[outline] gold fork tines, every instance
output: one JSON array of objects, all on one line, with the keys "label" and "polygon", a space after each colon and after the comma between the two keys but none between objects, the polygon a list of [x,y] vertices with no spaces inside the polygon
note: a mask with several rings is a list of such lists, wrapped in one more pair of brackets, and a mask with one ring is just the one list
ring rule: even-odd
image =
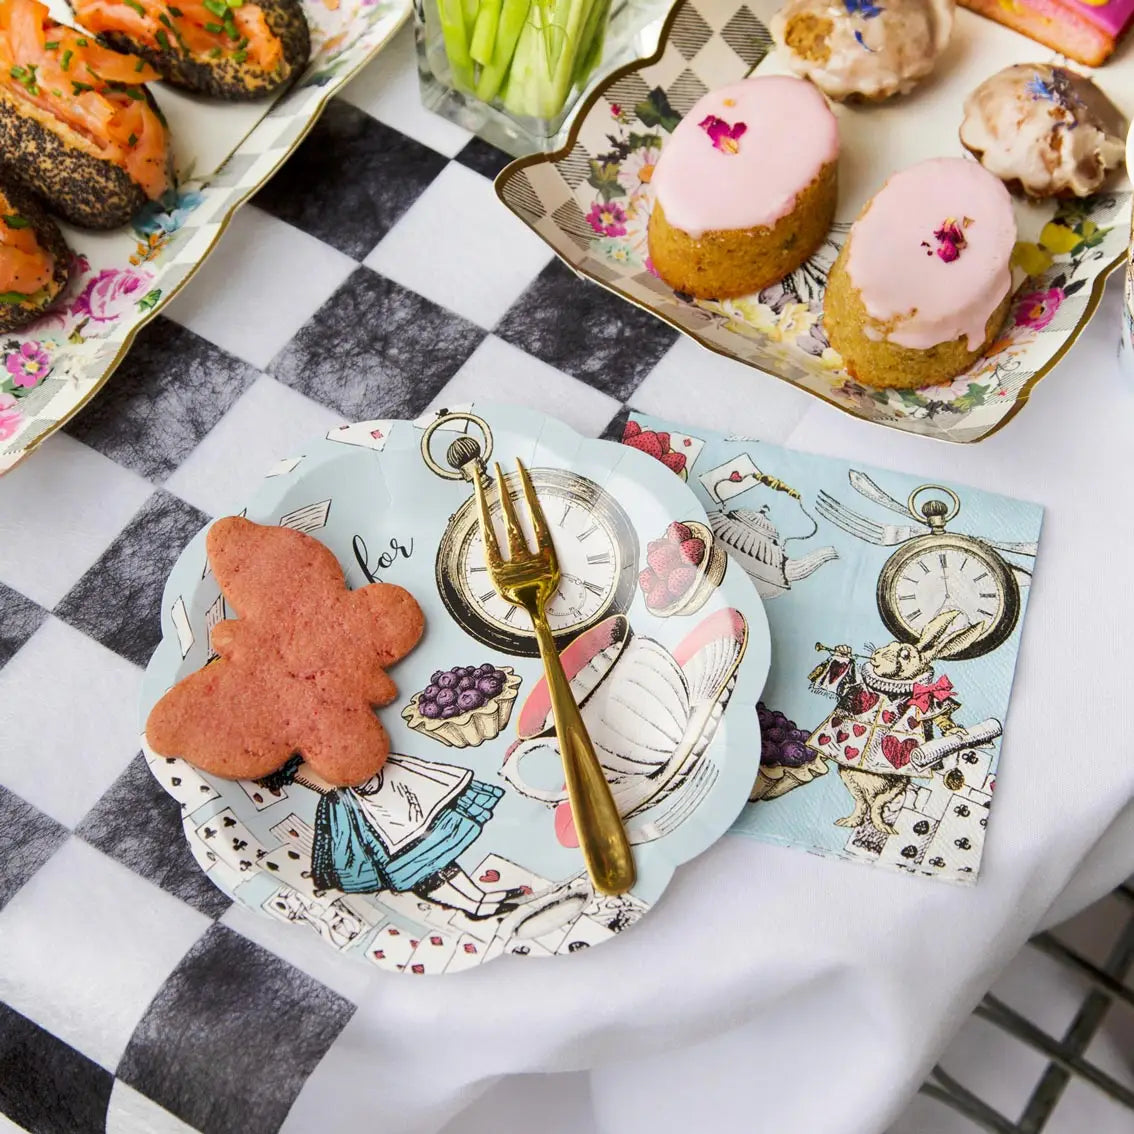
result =
[{"label": "gold fork tines", "polygon": [[495,589],[506,601],[525,610],[531,618],[547,680],[573,819],[588,872],[596,889],[605,894],[621,894],[630,889],[635,881],[635,868],[627,836],[570,687],[546,615],[546,605],[559,586],[560,573],[551,532],[525,466],[517,460],[518,475],[526,501],[537,546],[535,552],[529,547],[500,464],[495,464],[496,484],[509,545],[509,559],[503,558],[490,515],[485,488],[479,475],[473,478],[488,573]]}]

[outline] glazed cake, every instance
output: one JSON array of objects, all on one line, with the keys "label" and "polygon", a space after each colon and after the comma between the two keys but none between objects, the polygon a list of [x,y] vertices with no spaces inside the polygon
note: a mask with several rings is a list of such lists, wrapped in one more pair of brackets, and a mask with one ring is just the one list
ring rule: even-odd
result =
[{"label": "glazed cake", "polygon": [[661,279],[678,292],[706,299],[740,297],[771,285],[798,267],[820,246],[833,220],[837,193],[838,132],[834,116],[822,94],[810,84],[787,75],[745,79],[703,96],[675,129],[662,152],[653,175],[655,199],[648,230],[650,258]]},{"label": "glazed cake", "polygon": [[1010,0],[959,0],[962,6],[1013,29],[1046,46],[1088,66],[1099,66],[1109,58],[1134,18],[1134,0]]},{"label": "glazed cake", "polygon": [[966,100],[960,141],[990,171],[1007,184],[1009,189],[1035,197],[1087,197],[1099,189],[1110,170],[1123,163],[1126,126],[1123,116],[1090,80],[1065,68],[1042,64],[1021,64],[1005,68],[981,84]]},{"label": "glazed cake", "polygon": [[833,100],[858,99],[877,101],[909,91],[930,72],[951,38],[955,8],[954,0],[889,0],[878,6],[870,0],[790,0],[772,17],[771,33],[787,64],[799,75],[814,83]]},{"label": "glazed cake", "polygon": [[1008,309],[1012,291],[1010,260],[1018,232],[1011,199],[1002,182],[973,160],[936,157],[893,175],[869,203],[856,221],[829,277],[825,300],[824,327],[851,375],[861,383],[875,387],[914,388],[947,382],[978,360],[998,333]]}]

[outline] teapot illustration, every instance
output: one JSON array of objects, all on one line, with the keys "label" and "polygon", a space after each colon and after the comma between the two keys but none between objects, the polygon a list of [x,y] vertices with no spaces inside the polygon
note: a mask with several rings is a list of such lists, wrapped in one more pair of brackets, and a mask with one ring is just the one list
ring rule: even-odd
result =
[{"label": "teapot illustration", "polygon": [[[771,599],[789,590],[792,584],[806,578],[824,564],[839,557],[833,546],[819,548],[800,558],[789,556],[786,550],[787,543],[811,538],[818,530],[817,522],[803,508],[799,492],[772,475],[762,472],[745,453],[726,475],[720,470],[701,479],[705,488],[720,506],[707,513],[714,535],[753,580],[762,599]],[[783,493],[796,500],[813,526],[809,533],[782,539],[768,506],[725,508],[725,500],[758,485]]]}]

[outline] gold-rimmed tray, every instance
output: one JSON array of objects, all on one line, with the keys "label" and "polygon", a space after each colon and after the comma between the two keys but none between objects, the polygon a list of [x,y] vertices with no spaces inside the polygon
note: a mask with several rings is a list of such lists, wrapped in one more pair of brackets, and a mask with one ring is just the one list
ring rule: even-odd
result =
[{"label": "gold-rimmed tray", "polygon": [[[312,35],[311,61],[296,85],[278,99],[247,103],[228,103],[186,95],[162,83],[153,86],[169,123],[178,185],[161,200],[146,207],[131,224],[113,232],[95,233],[61,225],[74,256],[74,271],[66,293],[49,314],[18,333],[0,336],[0,475],[9,470],[82,408],[103,386],[125,356],[139,330],[170,302],[213,250],[237,209],[274,174],[310,131],[329,99],[386,45],[411,13],[411,0],[302,0]],[[75,20],[64,0],[49,0],[54,17],[72,25]]]},{"label": "gold-rimmed tray", "polygon": [[[565,150],[515,161],[495,181],[498,198],[579,274],[658,317],[714,352],[768,372],[856,417],[904,431],[953,442],[977,442],[997,431],[1023,408],[1037,382],[1052,370],[1085,327],[1098,305],[1107,275],[1124,260],[1130,228],[1131,190],[1124,173],[1116,173],[1100,194],[1085,201],[1015,203],[1020,234],[1015,256],[1018,291],[1003,332],[980,362],[949,385],[915,390],[871,390],[850,379],[824,336],[820,320],[826,278],[853,219],[890,173],[932,156],[962,155],[958,134],[965,96],[986,77],[1013,63],[1057,61],[1047,49],[999,25],[958,8],[953,38],[932,75],[908,96],[880,105],[836,106],[842,142],[839,204],[835,223],[823,247],[798,272],[760,294],[732,301],[690,301],[679,296],[652,273],[646,241],[652,168],[670,132],[703,93],[751,73],[789,73],[772,44],[768,25],[781,0],[682,0],[669,15],[656,54],[617,71],[594,91],[579,112]],[[1110,62],[1090,75],[1128,117],[1134,109],[1134,45],[1129,40]]]}]

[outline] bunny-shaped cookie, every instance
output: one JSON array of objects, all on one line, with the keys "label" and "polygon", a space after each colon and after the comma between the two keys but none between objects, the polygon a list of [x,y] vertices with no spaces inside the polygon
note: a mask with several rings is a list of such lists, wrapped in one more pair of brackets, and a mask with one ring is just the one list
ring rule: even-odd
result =
[{"label": "bunny-shaped cookie", "polygon": [[[857,827],[867,821],[884,834],[896,833],[883,817],[884,809],[902,794],[911,778],[929,776],[931,764],[942,759],[938,752],[930,763],[916,758],[933,738],[933,720],[958,708],[949,679],[943,675],[935,681],[932,662],[958,654],[982,636],[986,628],[983,622],[954,629],[961,612],[948,609],[929,622],[917,644],[892,642],[877,649],[857,669],[852,661],[838,685],[837,707],[809,737],[805,744],[823,757],[833,759],[855,803],[853,813],[836,821],[838,826]],[[838,652],[842,662],[851,656],[849,648]]]}]

